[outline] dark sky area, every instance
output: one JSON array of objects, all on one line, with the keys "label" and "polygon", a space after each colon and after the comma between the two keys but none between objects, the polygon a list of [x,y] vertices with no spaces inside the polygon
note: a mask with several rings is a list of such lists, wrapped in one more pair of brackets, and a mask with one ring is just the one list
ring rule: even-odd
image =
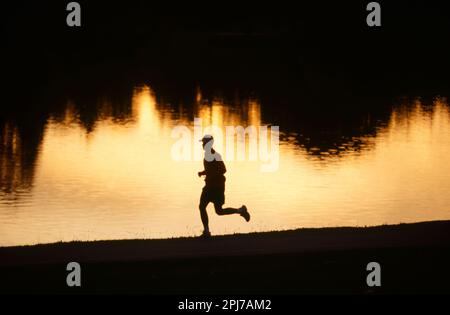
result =
[{"label": "dark sky area", "polygon": [[218,84],[226,84],[229,80],[243,85],[268,80],[294,82],[296,87],[306,85],[312,90],[317,86],[343,90],[349,86],[364,94],[376,89],[427,90],[439,91],[448,87],[446,74],[450,69],[449,50],[450,20],[443,1],[380,1],[382,12],[382,27],[373,29],[366,25],[366,6],[369,1],[298,1],[294,2],[228,1],[79,1],[82,9],[82,27],[73,29],[66,25],[66,6],[69,1],[54,1],[43,0],[2,3],[1,34],[1,58],[4,75],[12,86],[24,81],[44,85],[51,81],[77,82],[83,78],[108,82],[112,77],[166,82],[209,81],[219,80]]}]

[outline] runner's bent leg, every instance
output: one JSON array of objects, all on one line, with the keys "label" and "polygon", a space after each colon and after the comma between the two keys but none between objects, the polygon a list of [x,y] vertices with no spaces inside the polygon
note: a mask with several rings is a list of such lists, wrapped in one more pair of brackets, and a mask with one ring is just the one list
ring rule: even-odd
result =
[{"label": "runner's bent leg", "polygon": [[225,215],[236,214],[240,214],[241,212],[241,210],[240,209],[232,208],[222,208],[222,205],[215,203],[214,205],[216,213],[219,215]]}]

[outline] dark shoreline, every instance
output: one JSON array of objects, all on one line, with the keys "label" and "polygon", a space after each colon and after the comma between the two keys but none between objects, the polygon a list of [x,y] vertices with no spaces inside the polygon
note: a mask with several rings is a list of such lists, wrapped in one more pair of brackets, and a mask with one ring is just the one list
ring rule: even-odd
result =
[{"label": "dark shoreline", "polygon": [[[0,293],[135,293],[168,294],[315,294],[336,293],[340,294],[393,293],[450,293],[450,270],[450,220],[361,228],[329,228],[219,236],[207,240],[196,238],[183,238],[160,240],[130,240],[62,243],[42,245],[0,248]],[[82,288],[67,288],[65,281],[67,273],[66,266],[69,261],[78,261],[82,267]],[[366,265],[372,261],[380,263],[382,271],[382,287],[370,288],[366,286]]]}]

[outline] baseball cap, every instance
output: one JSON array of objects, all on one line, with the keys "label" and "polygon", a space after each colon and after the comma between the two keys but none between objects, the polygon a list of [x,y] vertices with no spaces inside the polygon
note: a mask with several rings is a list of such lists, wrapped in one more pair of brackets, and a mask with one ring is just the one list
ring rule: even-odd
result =
[{"label": "baseball cap", "polygon": [[212,140],[214,140],[213,136],[208,134],[204,135],[202,139],[199,140],[199,142],[207,143]]}]

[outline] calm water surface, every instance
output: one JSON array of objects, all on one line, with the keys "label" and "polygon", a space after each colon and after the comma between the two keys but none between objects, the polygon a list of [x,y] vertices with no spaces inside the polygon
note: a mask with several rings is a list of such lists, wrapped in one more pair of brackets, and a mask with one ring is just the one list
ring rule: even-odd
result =
[{"label": "calm water surface", "polygon": [[[201,118],[204,125],[230,126],[269,125],[273,123],[262,118],[263,106],[255,97],[229,103],[220,98],[203,99],[200,88],[190,110],[181,105],[173,106],[158,100],[157,92],[145,86],[133,89],[129,111],[119,115],[117,109],[106,101],[98,104],[98,114],[88,127],[80,121],[80,112],[72,101],[67,102],[62,113],[47,118],[38,139],[28,139],[12,121],[1,124],[0,163],[0,246],[4,246],[79,240],[161,238],[198,235],[202,228],[197,206],[203,182],[196,174],[202,169],[201,161],[173,161],[170,150],[176,141],[171,135],[174,126],[181,124],[193,128],[193,117]],[[341,136],[336,132],[327,145],[314,145],[311,134],[285,130],[280,123],[279,169],[273,172],[260,172],[261,161],[227,161],[226,206],[247,205],[252,215],[250,223],[237,216],[217,217],[211,204],[208,208],[212,234],[241,233],[310,227],[339,226],[359,226],[450,219],[450,112],[446,99],[437,99],[427,107],[419,100],[394,106],[385,122],[373,122],[373,132]]]}]

